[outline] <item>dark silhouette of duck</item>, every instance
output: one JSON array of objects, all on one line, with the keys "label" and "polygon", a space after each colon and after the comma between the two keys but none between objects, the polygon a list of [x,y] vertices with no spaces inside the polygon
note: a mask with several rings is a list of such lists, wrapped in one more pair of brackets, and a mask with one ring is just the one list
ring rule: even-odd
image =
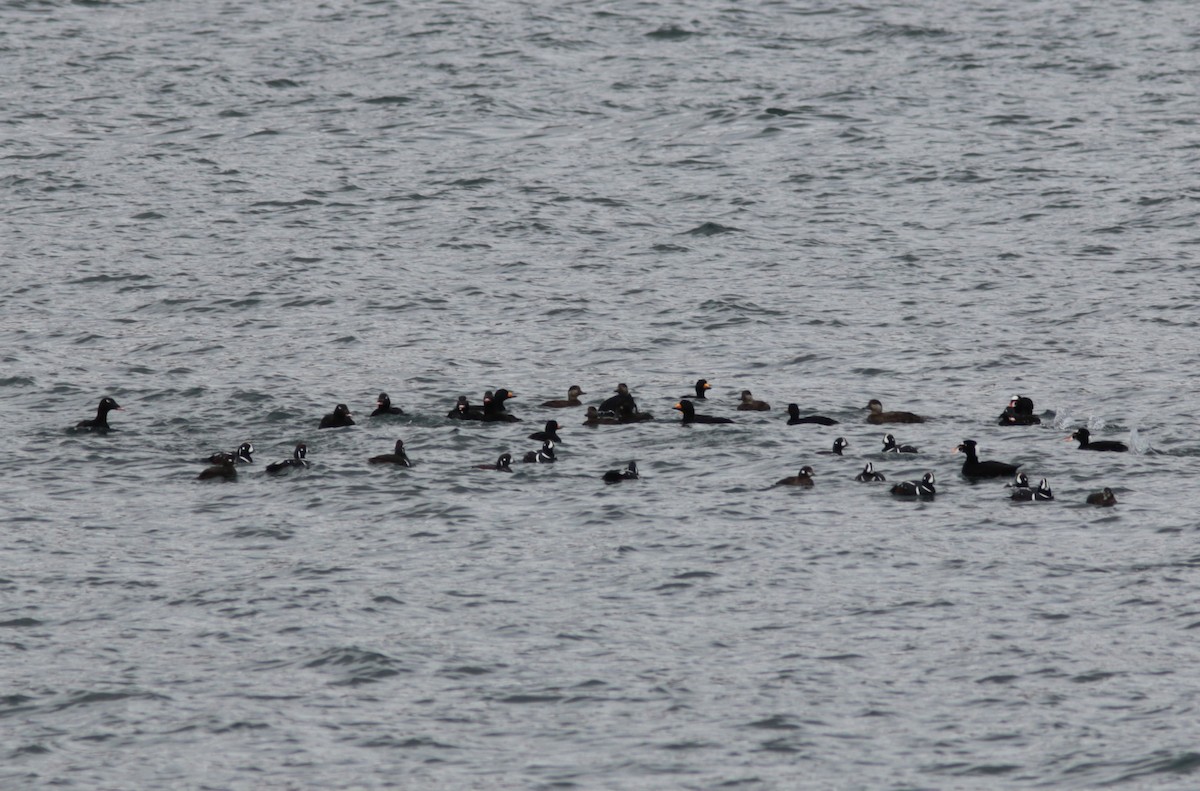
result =
[{"label": "dark silhouette of duck", "polygon": [[529,435],[530,439],[542,441],[551,441],[555,443],[561,442],[557,432],[562,427],[556,420],[547,420],[543,431],[535,432]]},{"label": "dark silhouette of duck", "polygon": [[860,473],[854,479],[859,482],[879,482],[886,481],[886,477],[881,473],[874,470],[873,463],[868,462]]},{"label": "dark silhouette of duck", "polygon": [[211,465],[198,474],[197,480],[209,480],[234,481],[237,477],[236,467],[237,457],[229,453],[218,453],[212,455],[209,460]]},{"label": "dark silhouette of duck", "polygon": [[1016,501],[1047,501],[1055,499],[1046,478],[1041,478],[1036,489],[1031,488],[1027,486],[1028,481],[1023,474],[1019,474],[1018,478],[1023,480],[1026,485],[1014,487],[1009,499]]},{"label": "dark silhouette of duck", "polygon": [[977,455],[977,443],[973,440],[964,440],[953,451],[966,453],[966,458],[962,467],[962,476],[973,479],[1007,477],[1014,476],[1021,464],[1010,464],[997,461],[980,461]]},{"label": "dark silhouette of duck", "polygon": [[105,397],[100,400],[97,409],[97,413],[95,418],[81,421],[76,424],[75,429],[81,431],[85,431],[106,432],[112,430],[107,421],[108,412],[115,411],[125,411],[115,400],[110,397]]},{"label": "dark silhouette of duck", "polygon": [[306,469],[310,464],[306,461],[307,449],[306,443],[300,443],[295,446],[292,458],[283,460],[266,466],[266,473],[274,475],[282,474],[301,469]]},{"label": "dark silhouette of duck", "polygon": [[523,462],[528,463],[552,463],[556,462],[556,457],[554,448],[555,444],[552,440],[545,440],[541,449],[527,452],[523,458]]},{"label": "dark silhouette of duck", "polygon": [[679,398],[681,399],[706,400],[706,391],[712,388],[706,379],[698,379],[694,386],[694,394],[687,394]]},{"label": "dark silhouette of duck", "polygon": [[1088,495],[1086,499],[1087,504],[1109,507],[1117,504],[1117,500],[1113,492],[1110,488],[1106,487],[1100,492],[1095,492]]},{"label": "dark silhouette of duck", "polygon": [[485,398],[482,416],[483,422],[521,422],[520,418],[507,412],[505,405],[507,399],[514,398],[516,394],[506,388],[497,388],[490,399]]},{"label": "dark silhouette of duck", "polygon": [[245,442],[240,445],[236,451],[230,453],[222,452],[212,453],[207,461],[214,466],[222,463],[223,458],[227,456],[233,459],[235,464],[244,464],[253,463],[254,446],[249,442]]},{"label": "dark silhouette of duck", "polygon": [[906,481],[895,484],[890,490],[892,495],[904,497],[927,498],[934,498],[936,493],[934,472],[926,472],[919,481]]},{"label": "dark silhouette of duck", "polygon": [[787,408],[789,418],[787,422],[788,425],[806,424],[833,425],[838,424],[837,420],[827,417],[819,415],[812,415],[801,417],[798,404],[790,403]]},{"label": "dark silhouette of duck", "polygon": [[378,395],[376,409],[369,415],[372,417],[388,415],[403,415],[404,413],[400,407],[393,406],[387,393],[382,392]]},{"label": "dark silhouette of duck", "polygon": [[540,406],[551,408],[560,408],[579,407],[583,405],[579,398],[580,395],[587,394],[577,385],[571,385],[568,389],[566,399],[556,399],[543,402]]},{"label": "dark silhouette of duck", "polygon": [[831,450],[818,451],[819,454],[824,455],[831,455],[842,456],[844,448],[848,447],[848,443],[844,437],[839,437],[834,440]]},{"label": "dark silhouette of duck", "polygon": [[616,425],[621,424],[621,420],[615,413],[609,412],[600,412],[596,406],[588,406],[583,425],[593,427],[601,425]]},{"label": "dark silhouette of duck", "polygon": [[800,468],[797,475],[786,477],[777,481],[775,485],[792,486],[798,486],[806,488],[814,487],[814,483],[811,476],[814,474],[813,468],[807,465]]},{"label": "dark silhouette of duck", "polygon": [[464,395],[458,397],[456,404],[447,414],[447,418],[457,420],[482,420],[482,408],[480,407],[471,405],[468,398]]},{"label": "dark silhouette of duck", "polygon": [[1014,395],[1007,406],[998,418],[998,425],[1005,426],[1039,425],[1041,421],[1037,415],[1033,414],[1034,406],[1032,399],[1024,396]]},{"label": "dark silhouette of duck", "polygon": [[625,470],[619,470],[615,469],[606,471],[602,477],[603,481],[607,484],[619,483],[630,480],[637,480],[639,476],[637,465],[635,461],[630,461]]},{"label": "dark silhouette of duck", "polygon": [[915,454],[919,452],[918,448],[910,445],[902,445],[897,443],[893,435],[889,433],[885,435],[881,452],[886,453],[906,453]]},{"label": "dark silhouette of duck", "polygon": [[496,462],[492,464],[476,465],[477,469],[500,471],[501,472],[513,472],[511,468],[512,458],[511,453],[503,453],[498,458]]},{"label": "dark silhouette of duck", "polygon": [[770,406],[768,402],[754,399],[750,390],[743,390],[740,398],[740,402],[736,409],[739,411],[770,411]]},{"label": "dark silhouette of duck", "polygon": [[352,414],[346,404],[337,404],[333,412],[322,417],[318,429],[354,426],[355,422],[352,418]]},{"label": "dark silhouette of duck", "polygon": [[389,464],[398,466],[409,467],[413,466],[406,454],[403,439],[397,439],[395,445],[393,453],[374,456],[368,459],[368,463],[373,464]]},{"label": "dark silhouette of duck", "polygon": [[616,395],[612,396],[601,403],[598,408],[599,413],[611,413],[617,417],[620,423],[638,422],[651,419],[652,414],[640,411],[626,384],[620,382],[615,391]]},{"label": "dark silhouette of duck", "polygon": [[1090,441],[1090,431],[1086,428],[1080,428],[1064,440],[1069,441],[1073,439],[1079,441],[1078,449],[1083,450],[1115,452],[1127,452],[1129,449],[1127,445],[1121,442],[1110,440]]},{"label": "dark silhouette of duck", "polygon": [[900,411],[884,411],[881,402],[876,399],[871,399],[865,409],[871,410],[866,422],[874,424],[895,423],[925,423],[925,418],[910,412]]},{"label": "dark silhouette of duck", "polygon": [[729,424],[735,422],[728,418],[697,414],[691,401],[684,399],[674,405],[673,408],[682,412],[682,425],[689,425],[694,423],[713,424]]}]

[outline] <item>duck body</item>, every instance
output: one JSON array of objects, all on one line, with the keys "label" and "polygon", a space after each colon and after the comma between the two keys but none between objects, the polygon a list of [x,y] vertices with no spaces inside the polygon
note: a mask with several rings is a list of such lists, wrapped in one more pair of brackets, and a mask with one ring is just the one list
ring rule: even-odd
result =
[{"label": "duck body", "polygon": [[637,405],[629,390],[628,386],[624,383],[620,383],[615,390],[615,394],[604,400],[598,407],[598,411],[602,413],[609,412],[620,418],[630,417],[638,413]]},{"label": "duck body", "polygon": [[511,468],[512,458],[511,453],[502,453],[494,464],[477,465],[476,469],[490,470],[509,473],[513,472]]},{"label": "duck body", "polygon": [[1009,498],[1015,501],[1049,501],[1054,499],[1053,494],[1048,484],[1048,480],[1042,477],[1036,489],[1027,486],[1021,487],[1015,487]]},{"label": "duck body", "polygon": [[587,394],[577,385],[573,385],[568,388],[566,399],[558,399],[546,401],[541,404],[542,407],[553,408],[560,408],[579,407],[583,405],[579,398],[580,395]]},{"label": "duck body", "polygon": [[520,418],[507,412],[505,405],[507,399],[515,397],[515,393],[505,388],[499,388],[494,391],[490,400],[485,398],[481,419],[485,422],[521,422]]},{"label": "duck body", "polygon": [[630,480],[637,480],[639,477],[638,469],[635,461],[630,461],[625,470],[609,470],[604,473],[602,477],[603,481],[607,484],[612,484],[619,483]]},{"label": "duck body", "polygon": [[915,447],[910,445],[902,445],[897,443],[893,435],[889,433],[884,436],[883,443],[882,453],[906,453],[915,454],[920,451]]},{"label": "duck body", "polygon": [[589,406],[586,413],[585,420],[583,425],[593,427],[601,425],[619,425],[622,421],[615,413],[609,412],[601,412],[596,406]]},{"label": "duck body", "polygon": [[900,411],[884,411],[881,402],[876,399],[871,399],[866,407],[870,412],[867,418],[867,422],[873,424],[898,423],[925,423],[925,418],[910,412]]},{"label": "duck body", "polygon": [[1042,422],[1037,415],[1033,414],[1034,406],[1032,399],[1024,396],[1014,395],[1006,408],[999,417],[997,425],[1008,426],[1038,425]]},{"label": "duck body", "polygon": [[377,455],[368,459],[368,463],[373,464],[389,464],[397,466],[412,467],[411,461],[407,457],[403,441],[399,438],[396,442],[393,453]]},{"label": "duck body", "polygon": [[459,396],[454,407],[447,414],[447,418],[457,420],[482,420],[482,408],[471,405],[467,397],[465,396]]},{"label": "duck body", "polygon": [[770,405],[764,401],[754,399],[750,390],[743,390],[741,394],[741,399],[737,409],[739,411],[770,411]]},{"label": "duck body", "polygon": [[812,415],[801,417],[798,404],[790,403],[787,408],[789,416],[787,423],[789,425],[805,424],[834,425],[838,424],[837,420],[825,416],[817,415]]},{"label": "duck body", "polygon": [[954,451],[966,453],[966,458],[962,467],[962,476],[973,479],[986,478],[1011,477],[1016,474],[1020,464],[1014,465],[996,461],[979,461],[977,454],[977,443],[973,440],[964,440]]},{"label": "duck body", "polygon": [[391,404],[391,400],[387,393],[381,392],[378,397],[376,409],[369,415],[372,417],[392,415],[403,415],[404,413],[402,409]]},{"label": "duck body", "polygon": [[549,441],[557,443],[561,441],[556,431],[562,427],[556,420],[549,420],[546,423],[543,431],[531,433],[528,437],[531,439],[542,441]]},{"label": "duck body", "polygon": [[523,462],[528,463],[552,463],[556,462],[556,457],[554,449],[554,442],[550,440],[545,440],[541,449],[527,452],[523,458]]},{"label": "duck body", "polygon": [[1090,431],[1086,428],[1080,428],[1067,438],[1067,440],[1073,439],[1079,441],[1078,449],[1105,452],[1127,452],[1129,449],[1127,445],[1117,441],[1107,440],[1103,440],[1092,442],[1090,439]]},{"label": "duck body", "polygon": [[1088,495],[1086,499],[1087,504],[1102,506],[1107,507],[1114,506],[1117,502],[1115,495],[1110,488],[1106,487],[1100,492],[1095,492]]},{"label": "duck body", "polygon": [[209,460],[212,465],[205,469],[197,476],[197,480],[209,480],[232,481],[236,480],[237,476],[236,468],[237,458],[234,454],[224,453],[212,454]]},{"label": "duck body", "polygon": [[800,468],[797,475],[784,478],[777,481],[775,485],[792,486],[797,486],[807,488],[813,487],[814,483],[811,476],[814,474],[812,467],[807,465]]},{"label": "duck body", "polygon": [[843,456],[843,452],[846,447],[848,447],[848,443],[844,437],[839,437],[834,440],[831,450],[818,451],[819,454],[824,455],[830,455]]},{"label": "duck body", "polygon": [[112,397],[105,397],[98,403],[96,418],[80,421],[74,426],[77,431],[85,431],[106,432],[112,430],[107,421],[108,414],[112,411],[125,411]]},{"label": "duck body", "polygon": [[873,463],[868,462],[860,473],[856,476],[855,480],[859,482],[879,482],[886,481],[886,477],[881,473],[874,470]]},{"label": "duck body", "polygon": [[266,472],[273,475],[285,474],[295,470],[307,469],[310,464],[306,461],[307,447],[305,443],[301,443],[295,446],[292,458],[267,465]]},{"label": "duck body", "polygon": [[728,418],[697,414],[691,401],[685,399],[676,404],[673,408],[682,412],[682,424],[689,425],[694,423],[713,424],[729,424],[735,422]]},{"label": "duck body", "polygon": [[232,459],[234,464],[246,464],[253,463],[254,446],[250,443],[246,442],[240,445],[236,451],[230,453],[224,452],[218,452],[211,454],[208,458],[209,465],[218,465],[223,464],[226,458]]},{"label": "duck body", "polygon": [[906,481],[895,484],[890,490],[892,495],[904,497],[925,498],[933,498],[936,494],[934,473],[929,472],[924,474],[920,481]]},{"label": "duck body", "polygon": [[352,417],[352,414],[346,404],[337,404],[333,412],[322,417],[318,429],[345,427],[356,425]]}]

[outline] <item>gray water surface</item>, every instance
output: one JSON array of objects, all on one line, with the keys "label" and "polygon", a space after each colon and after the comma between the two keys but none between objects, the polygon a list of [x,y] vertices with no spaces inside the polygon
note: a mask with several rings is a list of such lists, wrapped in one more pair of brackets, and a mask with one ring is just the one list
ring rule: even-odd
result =
[{"label": "gray water surface", "polygon": [[[48,2],[22,1],[0,8],[1,384],[7,464],[0,504],[0,786],[6,789],[710,788],[817,789],[1189,788],[1195,785],[1200,552],[1196,545],[1196,436],[1200,35],[1192,2],[844,3]],[[1002,481],[967,482],[952,449],[964,438],[1054,487],[1054,503],[1013,504]],[[626,381],[654,421],[584,429],[583,410],[538,407],[578,382],[596,404]],[[492,473],[474,466],[539,447],[526,436],[554,417],[563,424],[558,463]],[[507,387],[519,424],[446,420],[457,397]],[[852,478],[870,460],[894,482],[936,472],[938,499],[910,503]],[[233,484],[197,482],[207,456],[251,440],[259,453]],[[673,406],[701,376],[714,384],[699,412],[735,418],[735,425],[682,427]],[[1086,453],[1061,440],[1079,426],[1135,446],[1129,454]],[[1014,392],[1034,398],[1042,425],[1001,429],[995,420]],[[106,436],[70,431],[107,394],[123,404]],[[927,416],[926,424],[866,425],[867,399]],[[277,479],[262,471],[306,441],[312,469]],[[385,470],[365,463],[403,438],[415,467]],[[787,402],[843,421],[834,427],[784,425]],[[317,431],[336,403],[349,403],[358,426]],[[807,463],[817,470],[812,490],[770,486]],[[599,476],[634,459],[643,479],[607,487]],[[877,453],[887,431],[922,453],[890,459]],[[1110,485],[1121,502],[1111,510],[1085,506],[1083,498]],[[771,412],[735,412],[743,388],[772,403]],[[367,418],[381,389],[407,414]],[[850,442],[845,458],[820,455],[840,435]]]}]

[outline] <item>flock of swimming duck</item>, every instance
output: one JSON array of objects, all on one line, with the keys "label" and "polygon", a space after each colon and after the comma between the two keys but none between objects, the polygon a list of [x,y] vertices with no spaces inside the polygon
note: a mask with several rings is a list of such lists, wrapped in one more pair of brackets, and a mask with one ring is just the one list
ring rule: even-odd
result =
[{"label": "flock of swimming duck", "polygon": [[[1034,488],[1017,464],[978,459],[977,442],[966,438],[954,450],[965,455],[961,474],[969,480],[1011,478],[1011,500],[1041,502],[1055,499],[1045,477]],[[584,425],[591,427],[635,423],[654,419],[650,413],[640,410],[627,385],[622,382],[608,399],[586,408]],[[463,395],[445,417],[450,420],[493,422],[520,422],[520,418],[508,412],[504,403],[515,395],[505,387],[486,392],[482,404],[474,405]],[[201,480],[236,480],[238,466],[253,463],[253,444],[246,442],[235,451],[211,454],[208,467],[197,476]],[[682,425],[734,423],[730,418],[697,413],[695,401],[706,401],[710,383],[701,378],[694,386],[694,394],[680,399],[673,408],[682,414]],[[1030,398],[1014,395],[998,419],[1000,426],[1025,426],[1041,424]],[[554,463],[560,423],[549,419],[542,430],[528,436],[543,443],[541,449],[524,454],[524,463]],[[869,425],[925,423],[922,416],[905,411],[885,411],[879,400],[871,399],[865,408]],[[898,482],[889,488],[892,495],[925,500],[937,496],[934,472],[926,472],[921,479]],[[95,418],[77,423],[76,431],[108,432],[108,413],[123,410],[111,396],[100,400]],[[1089,429],[1080,428],[1065,439],[1076,440],[1081,451],[1126,452],[1129,446],[1112,440],[1091,441]],[[277,475],[308,468],[306,443],[297,444],[292,457],[266,466],[266,474]],[[339,404],[319,422],[318,429],[348,427],[356,424],[346,404]],[[369,464],[411,466],[402,440],[397,439],[393,453],[369,457]],[[840,421],[821,415],[801,416],[798,404],[788,404],[788,424],[836,425]],[[578,397],[587,394],[576,384],[568,389],[567,398],[545,401],[541,407],[556,409],[585,407]],[[639,478],[636,462],[631,461],[624,470],[608,470],[601,477],[605,483],[618,483]],[[775,485],[813,487],[814,469],[806,465],[794,476],[783,478]],[[393,405],[387,393],[380,393],[371,417],[403,415],[403,410]],[[769,411],[770,405],[754,398],[750,390],[743,390],[737,411]],[[890,432],[884,436],[882,453],[915,454],[918,448],[898,443]],[[1116,505],[1116,497],[1108,487],[1087,496],[1086,503],[1103,506]],[[477,465],[478,469],[512,472],[513,454],[505,452],[494,463]],[[860,482],[884,482],[885,478],[869,461],[855,479]],[[840,436],[826,454],[842,456],[848,442]]]}]

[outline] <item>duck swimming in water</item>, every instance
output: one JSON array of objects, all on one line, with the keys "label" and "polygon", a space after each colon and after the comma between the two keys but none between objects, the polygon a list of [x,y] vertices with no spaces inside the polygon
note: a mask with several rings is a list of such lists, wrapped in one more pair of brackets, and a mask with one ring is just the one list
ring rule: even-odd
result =
[{"label": "duck swimming in water", "polygon": [[1109,440],[1103,440],[1094,442],[1090,441],[1090,431],[1086,428],[1080,428],[1064,440],[1069,441],[1073,439],[1079,441],[1078,449],[1085,450],[1115,452],[1127,452],[1129,449],[1127,445],[1121,442]]},{"label": "duck swimming in water", "polygon": [[807,465],[800,468],[797,475],[784,478],[777,481],[775,485],[798,486],[808,488],[814,487],[814,483],[811,476],[814,474],[813,468]]},{"label": "duck swimming in water", "polygon": [[397,439],[395,445],[393,453],[374,456],[368,459],[368,463],[373,464],[389,464],[397,466],[409,467],[413,466],[406,454],[403,439]]},{"label": "duck swimming in water", "polygon": [[615,469],[606,471],[603,475],[602,478],[606,484],[611,484],[618,483],[629,480],[637,480],[639,477],[638,469],[635,461],[630,461],[625,470],[619,470]]},{"label": "duck swimming in water", "polygon": [[788,425],[806,424],[833,425],[838,424],[837,420],[827,417],[819,415],[812,415],[801,417],[798,404],[790,403],[787,408],[789,418],[787,422]]},{"label": "duck swimming in water", "polygon": [[615,391],[616,395],[612,396],[601,403],[598,409],[599,413],[610,413],[616,416],[620,423],[638,422],[651,419],[651,414],[647,412],[640,412],[632,396],[628,387],[625,383],[619,383]]},{"label": "duck swimming in water", "polygon": [[877,399],[871,399],[865,409],[871,410],[866,422],[874,424],[897,423],[925,423],[925,418],[910,412],[900,411],[884,411],[881,402]]},{"label": "duck swimming in water", "polygon": [[695,383],[694,390],[694,395],[690,394],[679,397],[682,399],[706,400],[706,391],[712,388],[706,379],[700,379]]},{"label": "duck swimming in water", "polygon": [[1013,465],[997,461],[979,461],[977,454],[977,443],[973,440],[963,440],[963,442],[955,448],[954,452],[963,452],[967,455],[962,468],[962,476],[973,479],[984,478],[1010,477],[1015,475],[1020,464]]},{"label": "duck swimming in water", "polygon": [[833,442],[831,450],[818,451],[819,454],[824,455],[831,455],[842,456],[844,448],[848,447],[848,443],[844,437],[838,437]]},{"label": "duck swimming in water", "polygon": [[691,401],[684,399],[672,407],[682,412],[682,425],[688,425],[696,423],[711,424],[729,424],[735,422],[728,418],[697,414]]},{"label": "duck swimming in water", "polygon": [[868,462],[860,473],[856,476],[855,480],[859,482],[879,482],[886,481],[885,476],[881,473],[874,470],[873,463]]},{"label": "duck swimming in water", "polygon": [[197,480],[213,480],[234,481],[237,477],[236,466],[237,458],[233,454],[225,453],[218,453],[210,457],[211,466],[207,467],[197,476]]},{"label": "duck swimming in water", "polygon": [[503,453],[498,458],[496,462],[492,464],[477,465],[476,469],[491,470],[510,473],[513,472],[511,468],[512,458],[510,453]]},{"label": "duck swimming in water", "polygon": [[1088,495],[1086,499],[1087,504],[1109,507],[1114,506],[1117,502],[1115,495],[1110,488],[1106,487],[1100,492],[1095,492]]},{"label": "duck swimming in water", "polygon": [[122,407],[111,397],[103,397],[98,405],[96,417],[92,419],[81,421],[75,425],[75,429],[79,431],[87,431],[106,432],[111,429],[107,421],[107,415],[112,411],[124,411]]},{"label": "duck swimming in water", "polygon": [[770,405],[764,401],[754,399],[750,390],[743,390],[740,397],[740,402],[736,409],[739,411],[770,411]]},{"label": "duck swimming in water", "polygon": [[549,440],[545,440],[541,449],[537,451],[530,451],[525,454],[523,458],[523,462],[528,463],[552,463],[556,462],[556,457],[554,449],[555,442]]},{"label": "duck swimming in water", "polygon": [[885,435],[881,452],[886,453],[909,453],[914,454],[919,452],[916,447],[909,445],[898,445],[893,435],[889,433]]},{"label": "duck swimming in water", "polygon": [[549,419],[546,423],[543,431],[533,433],[528,436],[531,439],[542,441],[551,441],[557,443],[561,442],[557,432],[561,427],[557,421]]},{"label": "duck swimming in water", "polygon": [[307,448],[306,443],[300,443],[295,446],[292,458],[267,465],[266,470],[268,474],[276,475],[290,472],[294,470],[305,469],[310,465],[306,460]]},{"label": "duck swimming in water", "polygon": [[382,392],[378,395],[376,409],[369,415],[372,417],[387,415],[403,415],[404,413],[402,409],[391,404],[391,400],[387,393]]},{"label": "duck swimming in water", "polygon": [[587,394],[577,385],[573,385],[568,388],[566,399],[558,399],[546,401],[541,404],[542,407],[555,408],[560,408],[579,407],[583,405],[579,398],[580,395]]},{"label": "duck swimming in water", "polygon": [[891,494],[904,497],[931,498],[936,495],[934,472],[929,472],[924,474],[920,481],[906,481],[895,484],[891,489]]},{"label": "duck swimming in water", "polygon": [[1005,409],[999,417],[997,425],[1010,426],[1038,425],[1042,422],[1037,415],[1033,414],[1034,406],[1032,399],[1024,396],[1014,395]]},{"label": "duck swimming in water", "polygon": [[[1041,478],[1036,489],[1030,488],[1027,485],[1023,487],[1019,486],[1014,488],[1009,498],[1016,501],[1048,501],[1054,499],[1053,494],[1049,486],[1047,478]],[[1019,478],[1024,478],[1024,474],[1019,474]]]},{"label": "duck swimming in water", "polygon": [[346,404],[337,404],[333,412],[324,416],[321,420],[318,428],[321,429],[337,427],[346,427],[356,425],[352,418],[352,414]]}]

